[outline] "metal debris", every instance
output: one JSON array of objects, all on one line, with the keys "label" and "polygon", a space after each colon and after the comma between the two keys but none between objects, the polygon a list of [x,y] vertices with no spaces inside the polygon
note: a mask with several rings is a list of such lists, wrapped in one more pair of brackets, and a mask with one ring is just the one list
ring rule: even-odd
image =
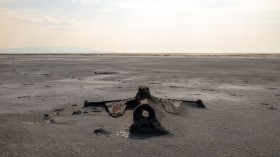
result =
[{"label": "metal debris", "polygon": [[97,102],[85,100],[84,104],[84,108],[91,107],[93,111],[99,108],[104,108],[108,112],[110,116],[114,117],[118,117],[123,115],[126,110],[134,110],[133,115],[133,123],[130,128],[131,133],[134,133],[149,130],[161,130],[166,133],[160,123],[156,117],[156,113],[154,109],[161,107],[168,113],[173,114],[178,114],[182,106],[189,106],[201,108],[206,108],[204,104],[201,100],[193,101],[184,100],[170,99],[165,99],[156,97],[150,94],[149,87],[145,86],[140,86],[137,93],[135,97],[133,98],[118,100],[105,101]]}]

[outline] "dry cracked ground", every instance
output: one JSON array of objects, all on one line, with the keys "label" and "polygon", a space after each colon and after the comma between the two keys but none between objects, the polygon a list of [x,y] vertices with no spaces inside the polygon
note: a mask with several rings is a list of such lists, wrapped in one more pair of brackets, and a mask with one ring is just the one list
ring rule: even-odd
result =
[{"label": "dry cracked ground", "polygon": [[[280,156],[280,77],[280,58],[276,56],[166,56],[93,55],[0,55],[0,156],[113,156],[231,156]],[[120,99],[134,97],[140,84],[149,86],[152,95],[164,98],[191,100],[201,99],[208,109],[187,108],[179,115],[166,114],[160,121],[169,134],[162,136],[134,136],[129,133],[129,127],[132,123],[132,111],[127,111],[123,117],[112,118],[101,108],[83,108],[83,103],[86,98],[97,101]],[[100,133],[96,134],[95,129],[102,128]]]}]

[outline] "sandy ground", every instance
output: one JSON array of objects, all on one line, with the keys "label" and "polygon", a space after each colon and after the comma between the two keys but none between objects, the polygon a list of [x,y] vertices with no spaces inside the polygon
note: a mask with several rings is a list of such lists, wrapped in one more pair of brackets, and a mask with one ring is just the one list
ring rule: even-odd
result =
[{"label": "sandy ground", "polygon": [[[20,56],[10,55],[0,55],[0,156],[138,156],[257,156],[280,156],[280,77],[280,58],[273,56],[256,56],[252,57],[232,56],[213,57],[193,56],[146,56],[74,55],[70,56],[56,55],[41,56],[37,55]],[[84,99],[91,99],[95,101],[109,100],[134,97],[140,84],[149,86],[152,94],[159,97],[192,100],[202,99],[208,109],[189,108],[178,115],[167,114],[161,120],[161,124],[171,133],[164,136],[153,136],[141,137],[130,135],[128,129],[132,122],[132,113],[127,111],[123,117],[115,118],[110,117],[105,111],[84,113],[87,109],[82,108]],[[95,135],[94,130],[100,127],[106,129],[111,134],[101,135]],[[72,111],[81,110],[83,114],[77,115],[72,115]],[[50,119],[44,119],[42,114],[49,114]],[[62,107],[63,111],[56,111]]]}]

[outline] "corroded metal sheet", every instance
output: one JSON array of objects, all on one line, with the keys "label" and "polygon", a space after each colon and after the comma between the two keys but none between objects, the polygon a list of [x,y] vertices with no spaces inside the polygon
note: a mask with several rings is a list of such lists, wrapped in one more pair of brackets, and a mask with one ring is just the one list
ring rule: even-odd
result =
[{"label": "corroded metal sheet", "polygon": [[164,110],[168,113],[176,114],[179,113],[181,106],[184,105],[192,106],[200,108],[205,108],[205,106],[201,100],[193,101],[182,100],[172,99],[165,99],[156,97],[150,94],[149,87],[145,86],[140,86],[137,93],[135,97],[133,98],[118,100],[107,101],[97,102],[90,102],[86,100],[84,104],[84,107],[88,107],[92,106],[99,107],[105,107],[106,111],[113,117],[117,117],[123,115],[126,109],[130,109],[134,110],[137,106],[144,104],[151,104],[153,107],[158,106],[163,107]]},{"label": "corroded metal sheet", "polygon": [[175,114],[178,113],[179,113],[179,108],[182,104],[182,101],[178,101],[166,99],[160,99],[161,104],[165,110],[166,112]]},{"label": "corroded metal sheet", "polygon": [[117,117],[123,115],[125,111],[126,107],[126,102],[124,101],[118,101],[116,102],[111,102],[105,103],[106,107],[107,107],[108,111],[112,117]]}]

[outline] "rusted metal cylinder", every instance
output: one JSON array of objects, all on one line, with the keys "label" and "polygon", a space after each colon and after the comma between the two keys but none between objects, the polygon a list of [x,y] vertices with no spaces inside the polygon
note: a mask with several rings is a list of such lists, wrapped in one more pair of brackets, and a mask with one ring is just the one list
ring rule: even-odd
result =
[{"label": "rusted metal cylinder", "polygon": [[[157,121],[156,118],[155,112],[153,108],[150,105],[146,104],[142,104],[144,105],[140,105],[136,107],[133,113],[133,119],[134,123],[142,125],[147,124],[153,123],[153,122]],[[147,114],[148,115],[144,115],[143,112],[146,112]]]}]

